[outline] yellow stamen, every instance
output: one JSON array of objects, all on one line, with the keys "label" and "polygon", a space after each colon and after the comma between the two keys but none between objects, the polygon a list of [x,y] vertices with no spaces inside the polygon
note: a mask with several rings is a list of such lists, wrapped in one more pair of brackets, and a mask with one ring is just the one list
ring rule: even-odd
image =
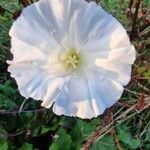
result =
[{"label": "yellow stamen", "polygon": [[77,53],[75,49],[71,48],[73,49],[71,49],[65,53],[61,55],[61,61],[66,69],[67,71],[71,71],[71,72],[78,69],[79,67],[80,69],[81,63],[81,58],[79,54],[80,53]]}]

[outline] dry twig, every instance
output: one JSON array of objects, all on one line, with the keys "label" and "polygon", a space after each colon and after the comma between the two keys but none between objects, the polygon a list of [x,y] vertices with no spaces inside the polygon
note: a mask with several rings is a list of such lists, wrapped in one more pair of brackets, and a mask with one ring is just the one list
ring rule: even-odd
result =
[{"label": "dry twig", "polygon": [[103,124],[103,123],[98,127],[97,128],[91,135],[86,143],[83,145],[82,150],[89,150],[89,149],[93,143],[97,141],[102,138],[102,137],[108,133],[115,127],[119,125],[127,120],[131,118],[137,114],[142,112],[144,110],[150,107],[150,97],[148,97],[144,99],[146,103],[146,105],[141,109],[137,110],[137,108],[138,102],[129,108],[125,111],[120,114],[120,115],[115,117],[109,124]]},{"label": "dry twig", "polygon": [[10,111],[0,110],[0,115],[6,115],[11,116],[15,116],[21,113],[31,113],[29,112],[34,113],[44,112],[48,110],[47,109],[41,108],[40,109],[28,110],[22,110],[21,112],[19,111]]}]

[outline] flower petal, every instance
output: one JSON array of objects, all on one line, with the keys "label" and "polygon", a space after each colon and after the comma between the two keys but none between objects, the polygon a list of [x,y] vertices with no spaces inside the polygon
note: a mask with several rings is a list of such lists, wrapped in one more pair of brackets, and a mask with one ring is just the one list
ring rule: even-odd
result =
[{"label": "flower petal", "polygon": [[[52,25],[53,21],[53,17],[54,17],[52,13],[50,13],[48,8],[49,8],[47,4],[48,3],[47,0],[45,0],[35,3],[28,7],[24,9],[20,17],[14,22],[9,34],[10,34],[10,36],[18,39],[21,40],[26,43],[39,49],[44,52],[51,52],[51,50],[54,50],[59,44],[56,42],[58,41],[54,39],[53,33],[56,29],[57,32],[57,26]],[[49,15],[48,16],[47,18],[43,16],[42,17],[41,10],[43,11],[44,9],[45,16]],[[47,24],[47,22],[48,22],[52,24]],[[56,35],[63,36],[59,34],[58,34]],[[48,17],[49,21],[45,19],[47,19]]]},{"label": "flower petal", "polygon": [[13,54],[13,62],[27,61],[30,60],[44,60],[46,59],[47,55],[46,55],[41,51],[35,47],[28,44],[18,39],[14,38],[12,38],[11,41],[11,51]]},{"label": "flower petal", "polygon": [[60,93],[61,89],[62,88],[64,83],[65,83],[66,79],[64,78],[53,78],[55,79],[50,79],[47,84],[47,91],[45,95],[44,95],[42,99],[43,101],[41,105],[42,106],[46,108],[50,108],[54,101],[56,100]]},{"label": "flower petal", "polygon": [[29,44],[30,45],[34,46],[43,51],[49,51],[54,49],[59,45],[63,46],[62,42],[65,38],[67,34],[70,23],[70,21],[75,11],[76,11],[82,7],[84,5],[88,3],[83,1],[77,0],[42,0],[40,1],[35,3],[28,7],[24,9],[20,17],[14,23],[9,33],[11,37],[14,37],[19,39]]},{"label": "flower petal", "polygon": [[61,115],[63,114],[67,116],[77,116],[81,118],[91,118],[95,115],[92,109],[92,106],[89,99],[90,99],[89,96],[88,88],[84,79],[80,78],[72,78],[66,83],[62,89],[58,98],[54,104],[53,109],[54,113],[58,114],[56,115]]},{"label": "flower petal", "polygon": [[105,12],[100,6],[93,2],[91,2],[87,5],[86,5],[81,9],[76,11],[74,14],[70,23],[68,44],[69,43],[73,43],[74,45],[73,46],[78,50],[82,49],[88,51],[103,51],[114,48],[118,48],[128,46],[130,45],[129,39],[125,30],[119,22],[111,15]]},{"label": "flower petal", "polygon": [[109,53],[108,59],[112,61],[116,61],[120,63],[133,64],[135,60],[136,56],[136,52],[134,46],[131,45],[127,47],[124,47],[116,49],[112,49]]},{"label": "flower petal", "polygon": [[47,72],[38,67],[35,67],[27,64],[21,63],[17,63],[19,64],[14,64],[10,66],[9,66],[8,70],[11,74],[12,78],[13,76],[17,82],[19,91],[20,91],[21,95],[27,98],[31,97],[32,98],[36,100],[41,100],[43,101],[42,106],[49,108],[55,100],[55,95],[56,97],[59,92],[59,90],[65,81],[65,78],[58,77],[56,78],[51,78]]},{"label": "flower petal", "polygon": [[88,3],[75,12],[70,23],[68,38],[68,44],[72,44],[74,45],[69,45],[69,47],[74,46],[77,50],[81,50],[80,49],[88,39],[89,39],[96,33],[93,33],[95,29],[99,23],[99,22],[103,23],[103,16],[104,18],[107,14],[104,11],[100,6],[96,5],[97,4],[93,2],[89,2],[91,3]]},{"label": "flower petal", "polygon": [[105,109],[110,107],[115,103],[117,102],[115,101],[118,101],[122,94],[124,89],[122,85],[118,82],[111,80],[108,79],[102,76],[97,72],[93,71],[92,73],[92,71],[86,75],[89,77],[87,77],[89,82],[89,86],[91,90],[89,91],[91,91],[91,95],[96,99],[97,105],[96,105],[100,110],[101,106],[100,104],[99,106],[99,101],[103,101],[105,108]]},{"label": "flower petal", "polygon": [[[43,7],[44,9],[40,9],[42,10],[41,12],[43,16],[47,17],[46,20],[48,21],[47,24],[51,18],[49,18],[50,13],[51,14],[53,14],[53,19],[55,20],[52,20],[55,26],[57,26],[58,31],[55,32],[61,32],[63,36],[68,32],[68,27],[69,29],[71,19],[75,12],[84,7],[87,3],[88,2],[77,0],[45,0],[46,4],[47,2],[47,7]],[[45,15],[45,10],[47,8],[49,10],[49,14],[47,15]],[[58,33],[54,34],[57,36]]]},{"label": "flower petal", "polygon": [[129,47],[123,48],[111,50],[108,56],[108,58],[103,58],[105,59],[100,58],[96,58],[95,61],[96,68],[94,69],[97,71],[103,76],[112,80],[119,82],[123,85],[127,85],[130,80],[131,76],[131,67],[133,63],[135,60],[135,50],[133,46],[131,46]]},{"label": "flower petal", "polygon": [[[14,77],[17,82],[19,91],[20,91],[21,95],[22,95],[27,98],[29,98],[32,92],[32,88],[33,88],[39,83],[42,81],[41,78],[42,76],[41,71],[38,67],[34,67],[34,68],[30,65],[29,65],[22,63],[16,63],[18,64],[14,64],[8,67],[8,71],[10,72],[12,77]],[[43,94],[45,94],[44,92],[45,90],[44,89],[42,90]]]},{"label": "flower petal", "polygon": [[91,74],[88,71],[87,76],[87,78],[81,77],[83,78],[75,78],[66,83],[59,96],[55,103],[54,102],[53,110],[57,115],[61,115],[63,114],[67,116],[77,116],[81,118],[91,118],[96,117],[104,112],[106,108],[108,108],[114,104],[120,97],[121,96],[123,91],[123,87],[118,83],[114,81],[109,80],[105,78],[104,78],[97,73],[95,75],[95,72]]}]

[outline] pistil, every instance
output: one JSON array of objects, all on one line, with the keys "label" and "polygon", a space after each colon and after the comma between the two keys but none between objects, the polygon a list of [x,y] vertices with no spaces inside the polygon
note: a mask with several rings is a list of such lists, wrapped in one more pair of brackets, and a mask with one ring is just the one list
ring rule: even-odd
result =
[{"label": "pistil", "polygon": [[61,55],[61,61],[63,64],[66,70],[70,72],[74,71],[80,68],[81,64],[81,57],[79,53],[74,49],[73,48],[71,49],[65,53]]}]

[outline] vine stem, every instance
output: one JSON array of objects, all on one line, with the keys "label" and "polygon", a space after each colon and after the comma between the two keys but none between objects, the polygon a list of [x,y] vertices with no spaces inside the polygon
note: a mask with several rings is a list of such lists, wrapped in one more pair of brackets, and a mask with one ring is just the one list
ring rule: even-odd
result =
[{"label": "vine stem", "polygon": [[14,13],[9,10],[1,6],[0,7],[0,14],[1,12],[5,12],[5,11],[11,14],[12,14]]},{"label": "vine stem", "polygon": [[135,12],[132,19],[132,31],[130,32],[134,32],[136,25],[136,23],[138,15],[138,11],[140,6],[141,0],[136,0],[136,7]]},{"label": "vine stem", "polygon": [[31,113],[29,112],[34,113],[44,112],[48,110],[47,109],[41,108],[39,109],[29,110],[25,110],[19,111],[21,110],[17,111],[10,111],[0,110],[0,115],[6,115],[15,116],[21,113]]}]

